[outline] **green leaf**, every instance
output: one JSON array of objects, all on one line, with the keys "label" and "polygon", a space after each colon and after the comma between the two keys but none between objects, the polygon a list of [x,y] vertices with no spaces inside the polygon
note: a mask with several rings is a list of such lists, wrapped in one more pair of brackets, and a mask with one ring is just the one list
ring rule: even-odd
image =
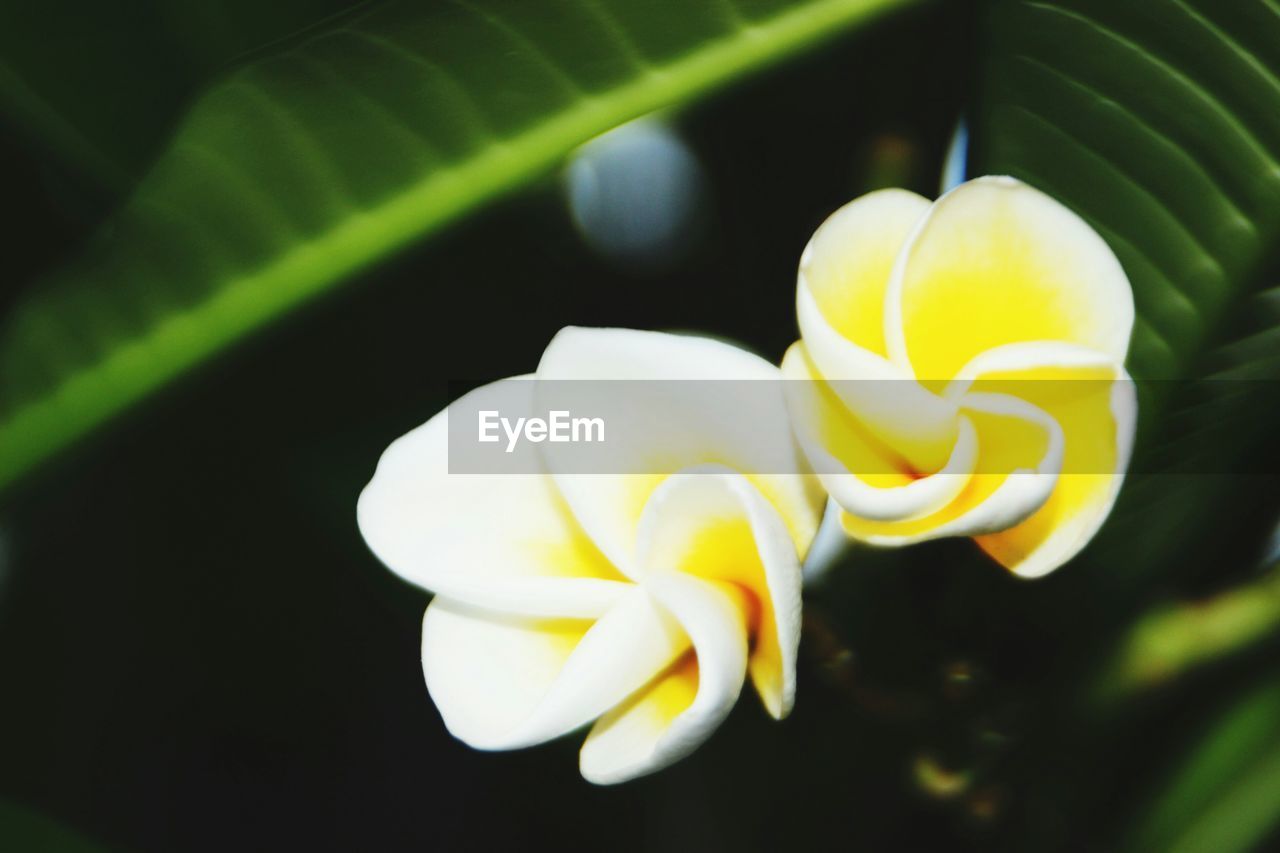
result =
[{"label": "green leaf", "polygon": [[1183,853],[1231,853],[1253,849],[1280,821],[1280,685],[1270,684],[1251,693],[1213,721],[1208,731],[1180,760],[1169,780],[1130,835],[1126,848],[1134,851],[1161,850]]},{"label": "green leaf", "polygon": [[6,850],[20,850],[29,853],[104,853],[105,848],[81,836],[70,829],[51,819],[7,800],[0,799],[0,842]]},{"label": "green leaf", "polygon": [[1280,232],[1280,78],[1273,69],[1280,65],[1280,11],[1261,2],[1220,3],[1186,0],[1140,0],[1120,4],[1098,0],[1012,0],[994,11],[993,54],[988,72],[983,128],[987,169],[1010,171],[1055,194],[1085,216],[1107,238],[1131,277],[1139,314],[1130,361],[1136,379],[1185,377],[1239,299],[1257,287],[1260,264]]},{"label": "green leaf", "polygon": [[1162,602],[1134,622],[1112,656],[1098,686],[1099,698],[1110,701],[1166,685],[1199,669],[1238,654],[1271,636],[1280,628],[1280,566],[1273,565],[1261,577],[1207,599],[1201,598],[1189,603],[1173,604]]},{"label": "green leaf", "polygon": [[280,0],[267,4],[246,0],[223,0],[215,4],[177,4],[154,0],[137,0],[126,7],[113,3],[85,3],[78,0],[43,0],[39,3],[0,3],[0,112],[39,145],[46,159],[62,175],[74,175],[98,191],[121,192],[144,171],[185,104],[213,75],[236,57],[324,20],[357,0]]},{"label": "green leaf", "polygon": [[[1226,472],[1280,424],[1280,406],[1249,406],[1247,426],[1230,407],[1227,378],[1274,379],[1280,377],[1276,344],[1280,339],[1280,293],[1264,291],[1280,230],[1280,6],[1272,0],[1224,3],[1211,0],[999,0],[989,13],[989,54],[977,127],[980,171],[1015,175],[1054,195],[1086,218],[1112,246],[1133,284],[1137,314],[1129,368],[1143,386],[1137,468],[1166,470],[1150,460],[1181,459],[1182,478],[1134,477],[1105,532],[1118,547],[1106,549],[1109,573],[1137,577],[1171,557],[1214,502],[1214,488],[1229,488],[1228,478],[1205,478],[1204,473]],[[1205,378],[1197,386],[1155,381]]]},{"label": "green leaf", "polygon": [[409,3],[376,6],[231,74],[200,98],[134,196],[79,262],[55,276],[13,314],[0,348],[0,486],[8,483],[38,462],[253,329],[318,295],[352,273],[550,169],[574,147],[627,120],[691,98],[909,0],[739,0],[654,6],[644,0],[512,0],[492,4],[455,0],[427,11]]}]

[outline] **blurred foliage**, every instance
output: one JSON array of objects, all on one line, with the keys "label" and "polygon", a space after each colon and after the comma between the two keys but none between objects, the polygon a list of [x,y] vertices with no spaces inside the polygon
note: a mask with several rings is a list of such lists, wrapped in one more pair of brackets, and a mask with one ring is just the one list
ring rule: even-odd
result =
[{"label": "blurred foliage", "polygon": [[1099,697],[1101,701],[1112,702],[1125,698],[1132,692],[1154,689],[1250,647],[1280,629],[1280,567],[1273,567],[1258,580],[1225,591],[1209,599],[1177,604],[1161,603],[1151,612],[1136,619],[1101,678]]},{"label": "blurred foliage", "polygon": [[1254,849],[1275,824],[1280,814],[1280,683],[1271,683],[1247,695],[1211,722],[1203,736],[1181,758],[1152,809],[1138,825],[1126,848],[1135,851],[1161,850],[1179,853],[1237,853]]},{"label": "blurred foliage", "polygon": [[358,0],[277,0],[268,4],[240,0],[177,4],[160,0],[129,0],[119,3],[93,4],[70,0],[46,0],[40,3],[0,4],[0,109],[18,131],[29,135],[51,169],[61,172],[87,190],[113,200],[129,189],[145,170],[185,106],[213,76],[251,52],[291,36],[347,8],[362,5]]},{"label": "blurred foliage", "polygon": [[105,848],[88,840],[59,823],[14,803],[0,799],[0,838],[7,849],[24,853],[105,853]]},{"label": "blurred foliage", "polygon": [[[854,844],[930,849],[1248,849],[1276,831],[1280,782],[1274,575],[1258,575],[1263,540],[1280,513],[1280,406],[1232,396],[1232,379],[1280,379],[1280,10],[1270,0],[995,0],[983,6],[978,49],[966,41],[971,8],[947,3],[722,97],[678,123],[706,170],[712,210],[705,243],[663,276],[620,273],[590,260],[547,186],[459,229],[430,254],[354,273],[550,168],[581,141],[652,108],[681,103],[897,4],[851,0],[662,4],[633,0],[466,0],[436,5],[318,3],[95,6],[63,0],[0,10],[0,108],[39,150],[32,160],[107,203],[142,175],[132,196],[71,265],[30,286],[0,339],[0,484],[6,483],[189,367],[344,279],[380,285],[273,337],[268,357],[224,362],[81,468],[35,479],[12,515],[14,579],[0,626],[0,660],[24,701],[9,703],[1,781],[98,832],[153,848],[229,849],[251,836],[261,846],[317,845],[462,846],[552,831],[571,849],[613,832],[629,847],[666,847],[674,836],[710,847]],[[1129,367],[1149,384],[1141,415],[1141,470],[1131,480],[1101,539],[1075,564],[1034,585],[1008,578],[966,542],[938,542],[895,553],[855,549],[808,598],[801,699],[793,720],[773,728],[741,709],[698,755],[657,777],[609,792],[584,787],[573,770],[572,744],[494,757],[454,744],[427,709],[414,654],[422,598],[372,568],[350,520],[353,499],[386,441],[447,403],[441,371],[504,376],[534,362],[548,335],[565,322],[695,328],[744,340],[775,357],[790,340],[794,263],[813,226],[856,192],[888,182],[931,193],[967,78],[977,69],[971,172],[1011,172],[1056,195],[1091,221],[1116,250],[1134,285],[1140,319]],[[1245,467],[1252,459],[1258,477],[1205,475]]]},{"label": "blurred foliage", "polygon": [[[370,4],[228,73],[201,96],[131,197],[79,260],[36,289],[8,318],[0,350],[0,487],[120,410],[243,335],[473,208],[550,170],[574,147],[631,118],[686,100],[909,0],[744,0],[667,6],[657,15],[649,3],[549,0],[485,3],[458,0],[439,7],[400,3]],[[113,123],[96,121],[97,107],[76,113],[80,139]]]}]

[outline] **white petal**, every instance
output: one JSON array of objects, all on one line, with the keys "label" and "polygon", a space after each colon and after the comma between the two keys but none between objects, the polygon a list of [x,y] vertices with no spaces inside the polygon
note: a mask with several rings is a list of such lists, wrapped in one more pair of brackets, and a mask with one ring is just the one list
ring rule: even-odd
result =
[{"label": "white petal", "polygon": [[1052,416],[1028,402],[1008,395],[969,392],[961,399],[966,418],[974,421],[980,447],[976,473],[969,478],[965,489],[952,503],[934,515],[903,522],[877,522],[846,514],[841,518],[847,533],[858,539],[879,546],[900,546],[943,537],[974,536],[1002,531],[1027,519],[1048,501],[1059,478],[1063,463],[1064,443],[1062,429]]},{"label": "white petal", "polygon": [[798,278],[798,298],[806,299],[832,331],[862,351],[882,358],[887,356],[884,338],[884,301],[893,265],[902,246],[929,209],[931,203],[921,196],[899,189],[885,189],[866,194],[845,205],[830,216],[816,231],[802,254]]},{"label": "white petal", "polygon": [[829,381],[831,389],[857,417],[871,435],[905,460],[913,470],[928,472],[940,471],[951,455],[957,438],[959,419],[955,405],[916,383],[910,371],[858,346],[840,335],[827,321],[802,281],[797,294],[797,314],[806,353],[821,377]]},{"label": "white petal", "polygon": [[1035,341],[1005,345],[982,352],[963,366],[944,392],[949,399],[958,399],[972,388],[989,391],[998,387],[1016,387],[1020,384],[1054,380],[1038,377],[1037,372],[1053,371],[1067,381],[1083,381],[1090,371],[1103,371],[1109,375],[1113,373],[1117,361],[1104,353],[1074,344],[1052,341]]},{"label": "white petal", "polygon": [[598,621],[535,619],[485,611],[443,598],[434,599],[424,618],[422,644],[423,667],[428,689],[451,733],[473,747],[490,750],[519,748],[554,738],[585,725],[617,705],[673,663],[690,645],[678,623],[654,602],[647,591],[633,586],[617,605]]},{"label": "white petal", "polygon": [[963,366],[980,353],[1008,344],[1033,341],[1058,341],[1094,349],[1120,364],[1125,358],[1134,319],[1132,290],[1121,266],[1103,239],[1075,213],[1040,191],[1009,177],[983,177],[964,183],[935,202],[897,259],[886,299],[886,343],[891,360],[927,383],[951,380]]},{"label": "white petal", "polygon": [[580,753],[580,767],[583,777],[596,784],[613,784],[657,771],[688,755],[718,727],[735,704],[745,677],[748,649],[741,596],[735,587],[678,574],[648,577],[646,584],[686,630],[693,641],[694,652],[624,704],[605,715],[594,725]]},{"label": "white petal", "polygon": [[[635,549],[637,524],[644,504],[666,475],[701,464],[718,463],[750,475],[781,516],[798,548],[807,549],[820,521],[822,495],[816,479],[798,473],[806,468],[792,437],[777,367],[742,349],[710,338],[619,329],[568,328],[562,330],[549,345],[538,368],[538,380],[664,380],[651,383],[632,383],[636,394],[654,394],[656,399],[639,398],[633,403],[638,411],[653,410],[652,429],[633,432],[634,443],[616,446],[612,452],[632,456],[625,470],[654,471],[653,475],[566,474],[557,469],[558,454],[572,451],[565,445],[541,445],[558,485],[576,517],[602,551],[626,572]],[[750,390],[751,418],[743,418],[718,395],[741,392],[743,381],[761,382],[759,391]],[[673,380],[709,380],[700,383]]]},{"label": "white petal", "polygon": [[646,576],[676,571],[737,586],[749,596],[748,629],[755,640],[749,665],[752,680],[768,711],[776,718],[787,716],[793,704],[795,689],[795,660],[800,639],[802,578],[799,555],[778,513],[746,477],[715,466],[670,477],[656,490],[646,506],[640,521],[637,564]]},{"label": "white petal", "polygon": [[1046,575],[1072,558],[1090,541],[1109,514],[1122,485],[1131,454],[1136,422],[1137,405],[1135,389],[1125,370],[1105,354],[1064,343],[1036,342],[999,347],[980,355],[963,368],[947,394],[970,394],[974,388],[1018,394],[1055,418],[1064,431],[1064,471],[1044,507],[1016,527],[977,539],[984,549],[1013,572],[1026,578]]},{"label": "white petal", "polygon": [[872,192],[845,205],[820,226],[802,254],[797,285],[797,316],[802,339],[819,375],[834,382],[832,389],[858,417],[864,427],[917,471],[936,472],[945,465],[957,438],[958,418],[954,406],[914,383],[911,371],[889,361],[884,336],[886,295],[893,266],[902,247],[931,207],[923,197],[897,189]]},{"label": "white petal", "polygon": [[951,503],[964,488],[977,460],[977,437],[970,421],[962,419],[949,457],[940,471],[922,478],[914,474],[906,461],[897,457],[866,428],[858,416],[815,371],[803,341],[790,348],[783,360],[782,371],[786,379],[787,401],[797,439],[828,494],[845,510],[859,517],[879,521],[900,521],[926,516]]},{"label": "white petal", "polygon": [[[384,454],[372,480],[360,496],[357,512],[360,531],[378,558],[404,579],[445,596],[493,609],[540,616],[595,617],[605,612],[629,586],[579,527],[548,475],[485,476],[448,474],[448,414],[446,410],[393,443]],[[498,392],[496,382],[465,395],[473,401]],[[513,399],[514,388],[531,387],[532,382],[506,383],[500,393],[503,400]],[[516,452],[532,453],[527,444]]]}]

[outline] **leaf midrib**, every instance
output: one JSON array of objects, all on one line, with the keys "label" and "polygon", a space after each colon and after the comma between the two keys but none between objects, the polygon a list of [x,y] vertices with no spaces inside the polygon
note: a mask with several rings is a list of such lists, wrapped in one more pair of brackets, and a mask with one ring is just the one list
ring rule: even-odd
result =
[{"label": "leaf midrib", "polygon": [[[409,189],[368,210],[355,212],[334,229],[293,247],[256,272],[235,277],[195,307],[174,312],[91,365],[77,371],[44,396],[20,407],[0,427],[0,489],[60,448],[239,337],[428,231],[548,170],[574,147],[628,120],[707,91],[741,73],[766,66],[811,43],[832,38],[854,23],[919,0],[827,0],[797,8],[747,25],[667,64],[645,64],[636,78],[603,95],[584,94],[557,115],[509,137],[496,137],[466,161],[431,172]],[[66,399],[75,399],[73,410],[63,408]]]}]

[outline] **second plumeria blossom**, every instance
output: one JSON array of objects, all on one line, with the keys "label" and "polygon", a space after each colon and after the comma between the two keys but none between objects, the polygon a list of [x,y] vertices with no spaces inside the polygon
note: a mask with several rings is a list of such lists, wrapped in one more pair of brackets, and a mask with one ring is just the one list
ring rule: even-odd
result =
[{"label": "second plumeria blossom", "polygon": [[1042,576],[1063,564],[1087,545],[1110,511],[1127,468],[1136,420],[1136,397],[1124,365],[1134,319],[1132,288],[1106,243],[1079,217],[1050,197],[1010,177],[984,177],[963,184],[934,202],[902,190],[876,191],[837,210],[816,232],[801,259],[796,300],[801,337],[782,362],[788,393],[797,435],[835,502],[848,535],[876,545],[901,545],[944,536],[973,536],[985,551],[1019,576]]},{"label": "second plumeria blossom", "polygon": [[[598,784],[623,781],[661,768],[693,750],[727,716],[748,677],[772,716],[785,717],[793,702],[800,623],[800,562],[818,527],[822,492],[811,476],[754,474],[726,443],[722,425],[693,411],[679,420],[678,433],[653,432],[655,445],[628,449],[654,458],[659,475],[559,474],[546,444],[513,444],[513,452],[529,454],[535,473],[501,476],[449,472],[449,409],[390,445],[358,504],[359,528],[372,549],[395,573],[437,594],[426,611],[422,631],[422,660],[427,686],[451,733],[479,749],[512,749],[535,744],[590,725],[580,756],[581,774]],[[512,402],[514,394],[536,395],[546,381],[760,380],[761,395],[776,394],[776,406],[763,407],[762,438],[796,457],[776,367],[734,346],[704,338],[622,330],[569,328],[557,335],[544,353],[535,376],[480,387],[450,407],[458,415],[474,402],[482,409]]]}]

